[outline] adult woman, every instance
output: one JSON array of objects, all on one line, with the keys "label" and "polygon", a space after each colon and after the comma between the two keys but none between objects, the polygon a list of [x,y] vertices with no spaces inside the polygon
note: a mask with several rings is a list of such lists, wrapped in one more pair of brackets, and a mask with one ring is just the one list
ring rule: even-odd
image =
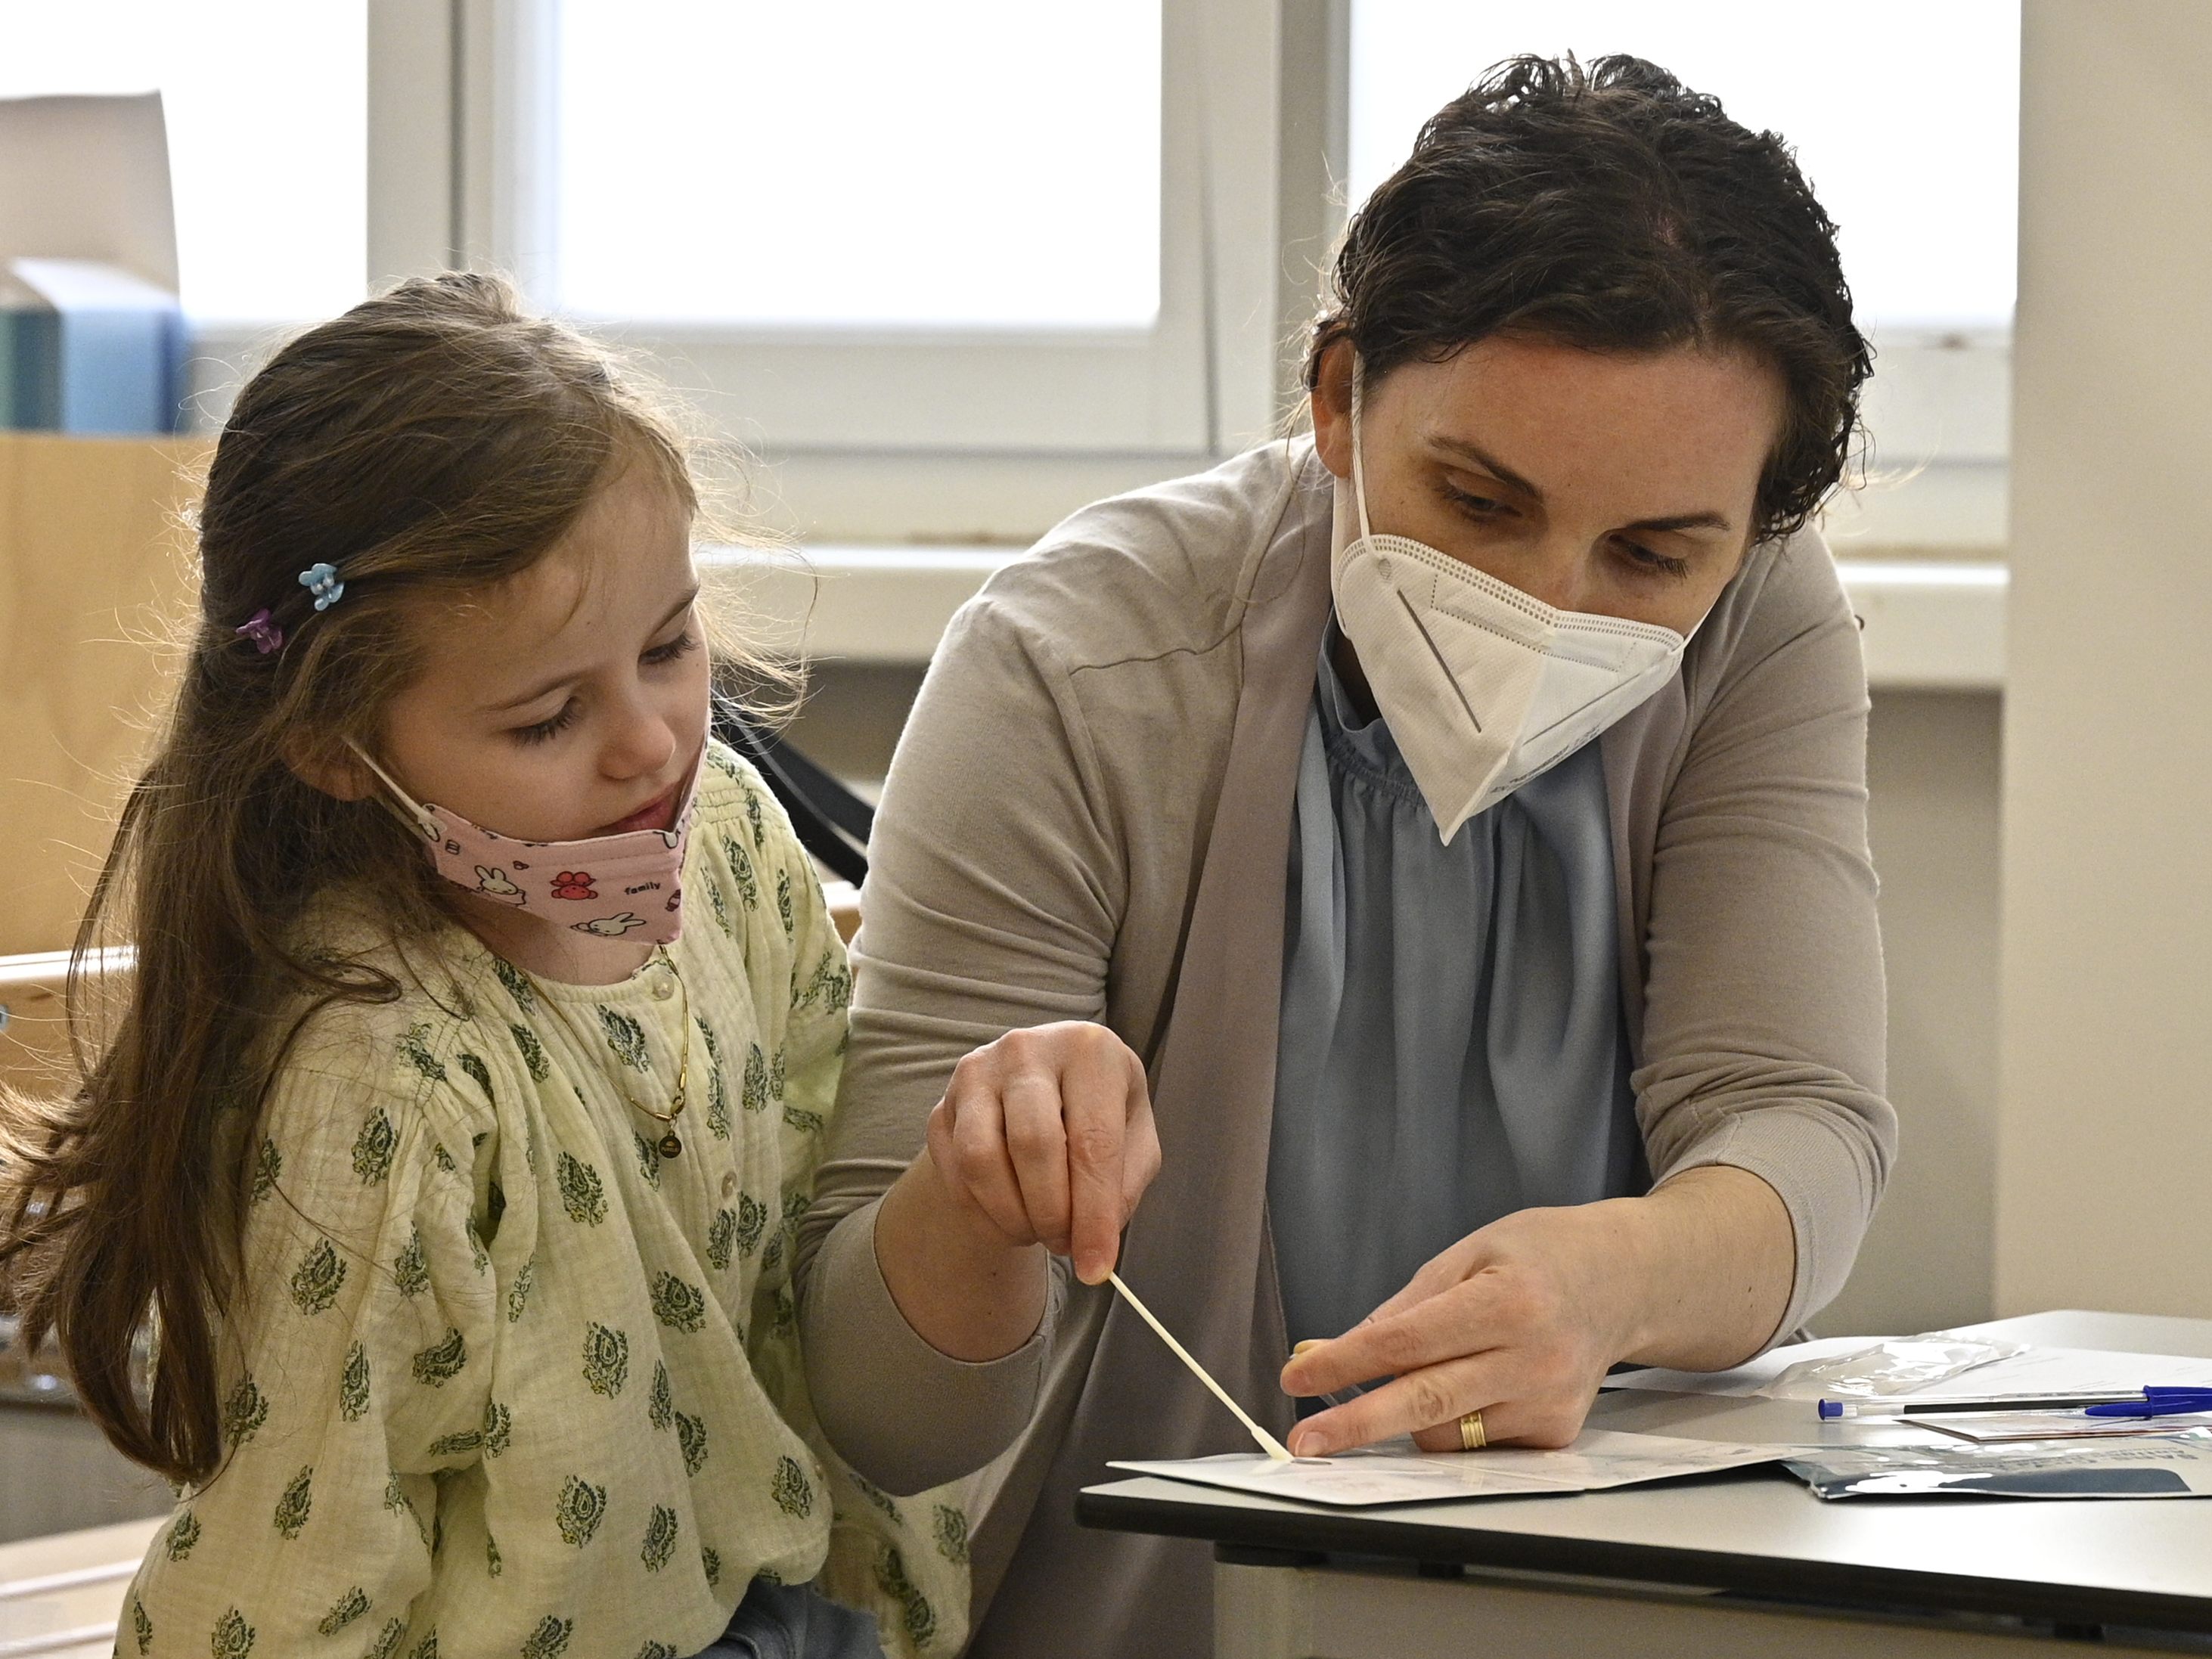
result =
[{"label": "adult woman", "polygon": [[[1097,1282],[1157,1160],[1161,1178],[1127,1226],[1125,1272],[1231,1390],[1290,1430],[1291,1400],[1387,1376],[1397,1380],[1297,1425],[1293,1448],[1318,1453],[1413,1429],[1428,1446],[1565,1443],[1614,1361],[1727,1366],[1790,1328],[1839,1287],[1885,1176],[1895,1127],[1881,1090],[1883,996],[1863,787],[1865,690],[1851,618],[1808,516],[1839,477],[1867,366],[1826,218],[1784,150],[1644,63],[1606,58],[1593,69],[1517,59],[1442,111],[1352,225],[1308,366],[1315,435],[1078,514],[962,614],[929,677],[887,787],[866,907],[844,1116],[805,1241],[848,1317],[807,1328],[823,1420],[856,1463],[903,1487],[942,1476],[1019,1428],[975,1541],[980,1654],[1202,1651],[1208,1566],[1200,1549],[1073,1531],[1071,1494],[1111,1456],[1221,1450],[1237,1437]],[[952,1073],[976,1042],[1053,1019],[1098,1019],[1141,1058],[1151,1095],[1116,1044],[1043,1068],[1018,1034]],[[837,1382],[896,1362],[905,1403]],[[1036,1242],[1073,1251],[1080,1284],[1046,1275]],[[912,1455],[933,1413],[945,1461]],[[1284,1365],[1291,1337],[1328,1340]]]}]

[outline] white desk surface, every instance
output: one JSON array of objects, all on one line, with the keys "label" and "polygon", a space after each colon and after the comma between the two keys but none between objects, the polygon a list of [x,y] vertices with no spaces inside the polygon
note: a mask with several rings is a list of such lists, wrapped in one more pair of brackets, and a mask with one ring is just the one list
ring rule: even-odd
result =
[{"label": "white desk surface", "polygon": [[[1778,1466],[1688,1481],[1563,1497],[1481,1500],[1348,1514],[1147,1476],[1091,1487],[1079,1496],[1078,1515],[1087,1525],[1198,1538],[1242,1547],[1413,1559],[1866,1605],[1877,1603],[2179,1630],[2212,1631],[2212,1501],[2018,1501],[1950,1498],[1821,1500]],[[2016,1340],[2126,1351],[2212,1354],[2212,1322],[2055,1312],[1974,1328]],[[1802,1403],[1649,1395],[1601,1400],[1592,1422],[1734,1439],[1756,1413],[1789,1413],[1790,1437],[1805,1439]]]}]

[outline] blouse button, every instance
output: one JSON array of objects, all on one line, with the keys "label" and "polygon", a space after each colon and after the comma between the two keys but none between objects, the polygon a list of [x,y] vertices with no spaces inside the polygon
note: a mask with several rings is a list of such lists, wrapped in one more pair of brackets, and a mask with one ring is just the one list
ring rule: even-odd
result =
[{"label": "blouse button", "polygon": [[738,1186],[738,1178],[733,1170],[724,1174],[721,1182],[721,1194],[726,1199],[734,1194]]},{"label": "blouse button", "polygon": [[665,967],[660,967],[653,975],[650,981],[650,994],[657,1000],[666,1001],[675,994],[674,974]]}]

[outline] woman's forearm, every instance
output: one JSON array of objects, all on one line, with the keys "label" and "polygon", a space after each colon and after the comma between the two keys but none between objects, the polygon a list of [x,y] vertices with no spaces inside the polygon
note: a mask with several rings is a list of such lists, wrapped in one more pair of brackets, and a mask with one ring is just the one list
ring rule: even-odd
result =
[{"label": "woman's forearm", "polygon": [[876,1219],[875,1248],[878,1267],[899,1310],[917,1334],[944,1355],[973,1363],[999,1358],[1018,1349],[1036,1333],[1043,1315],[1048,1285],[1049,1260],[1042,1244],[1015,1245],[974,1206],[962,1202],[942,1179],[925,1150],[885,1194]]},{"label": "woman's forearm", "polygon": [[1763,1179],[1743,1170],[1719,1165],[1695,1168],[1669,1180],[1642,1199],[1626,1200],[1637,1212],[1630,1231],[1641,1269],[1632,1277],[1640,1293],[1630,1346],[1620,1357],[1638,1363],[1687,1370],[1725,1370],[1758,1353],[1773,1337],[1790,1302],[1796,1267],[1794,1231],[1784,1201]]}]

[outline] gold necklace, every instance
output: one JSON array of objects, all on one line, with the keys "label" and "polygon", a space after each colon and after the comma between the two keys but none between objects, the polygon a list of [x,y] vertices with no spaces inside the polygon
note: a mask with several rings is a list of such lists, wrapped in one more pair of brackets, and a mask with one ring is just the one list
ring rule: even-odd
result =
[{"label": "gold necklace", "polygon": [[623,1091],[635,1110],[665,1125],[665,1132],[655,1146],[662,1158],[675,1159],[683,1152],[683,1143],[675,1128],[676,1120],[683,1114],[688,1103],[688,1079],[690,1029],[688,987],[665,945],[656,946],[655,959],[675,978],[682,1000],[679,1018],[679,1071],[670,1109],[665,1113],[655,1111],[643,1103],[625,1085]]},{"label": "gold necklace", "polygon": [[624,1082],[619,1087],[635,1110],[664,1125],[666,1131],[654,1145],[660,1158],[672,1160],[679,1158],[684,1148],[675,1126],[688,1104],[688,1079],[690,1031],[688,987],[665,946],[657,946],[647,965],[658,964],[665,968],[674,979],[682,999],[679,1023],[679,1071],[670,1107],[666,1112],[657,1111],[642,1103]]}]

